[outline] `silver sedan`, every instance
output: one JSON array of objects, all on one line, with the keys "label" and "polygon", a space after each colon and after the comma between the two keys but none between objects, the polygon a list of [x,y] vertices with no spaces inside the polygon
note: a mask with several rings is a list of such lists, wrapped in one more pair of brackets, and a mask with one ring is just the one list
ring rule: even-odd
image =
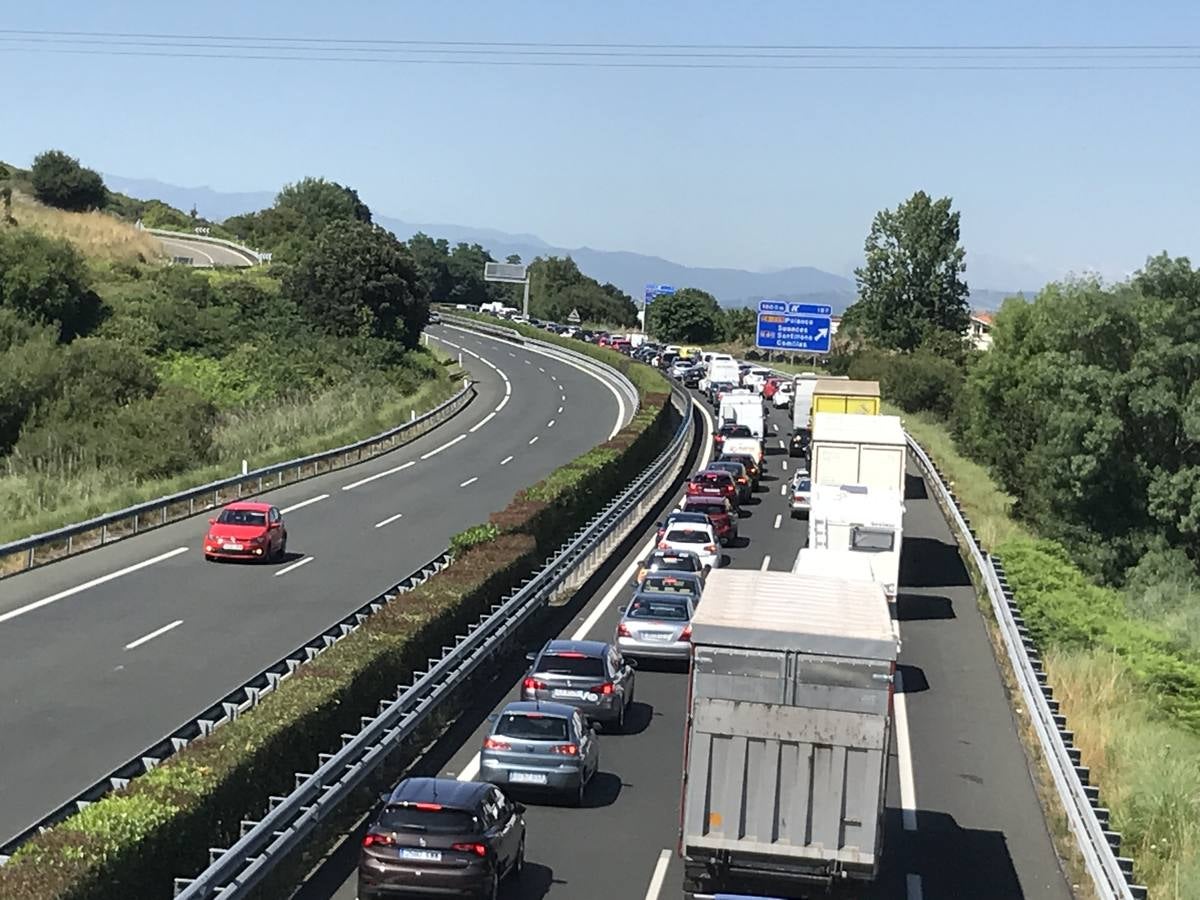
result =
[{"label": "silver sedan", "polygon": [[617,627],[616,642],[622,654],[628,657],[685,661],[690,658],[691,644],[691,620],[694,610],[693,598],[685,593],[673,594],[654,592],[637,592],[627,606],[621,608],[622,617]]},{"label": "silver sedan", "polygon": [[523,788],[565,794],[577,805],[582,802],[586,786],[598,769],[599,761],[598,739],[579,711],[573,707],[558,703],[517,701],[510,703],[497,715],[490,717],[494,724],[481,749],[479,779],[510,789]]}]

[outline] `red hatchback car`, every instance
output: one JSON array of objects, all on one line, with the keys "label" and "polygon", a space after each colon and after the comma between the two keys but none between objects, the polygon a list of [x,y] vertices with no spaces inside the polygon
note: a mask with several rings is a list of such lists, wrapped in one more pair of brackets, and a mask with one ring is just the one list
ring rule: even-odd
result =
[{"label": "red hatchback car", "polygon": [[227,505],[216,518],[210,519],[210,526],[204,541],[204,554],[206,559],[248,559],[275,560],[285,556],[288,536],[280,509],[268,503],[249,501],[239,501]]},{"label": "red hatchback car", "polygon": [[727,472],[719,470],[706,470],[698,473],[691,478],[687,484],[686,490],[687,496],[707,496],[722,497],[728,500],[737,509],[738,502],[737,484],[731,475]]}]

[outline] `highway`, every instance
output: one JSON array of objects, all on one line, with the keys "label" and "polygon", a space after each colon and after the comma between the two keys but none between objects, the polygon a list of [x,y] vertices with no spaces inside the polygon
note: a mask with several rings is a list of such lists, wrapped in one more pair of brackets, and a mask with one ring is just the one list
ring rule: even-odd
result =
[{"label": "highway", "polygon": [[167,238],[160,235],[155,235],[162,245],[167,255],[171,257],[186,257],[192,259],[192,267],[209,268],[218,266],[247,267],[255,264],[244,255],[222,245],[198,240],[190,240],[183,236],[179,238]]},{"label": "highway", "polygon": [[[896,612],[903,645],[887,796],[884,861],[879,881],[853,896],[883,900],[1017,900],[1069,900],[1071,894],[1050,842],[975,595],[947,525],[916,470],[910,466],[900,593]],[[527,864],[521,881],[504,886],[500,896],[512,900],[550,897],[577,900],[633,900],[682,897],[682,863],[676,854],[686,693],[685,672],[639,668],[630,733],[601,736],[601,772],[591,786],[584,810],[529,801]],[[728,565],[789,571],[805,541],[806,522],[791,519],[782,491],[792,470],[781,441],[773,437],[764,489],[739,526],[744,545],[729,551]],[[419,773],[471,778],[487,714],[517,696],[520,666],[506,672],[418,767]],[[636,560],[647,554],[654,535],[647,531],[604,584],[571,608],[555,627],[562,636],[611,640]],[[352,900],[359,832],[334,851],[300,891],[299,900]],[[775,436],[789,433],[788,414],[772,411],[767,429]]]},{"label": "highway", "polygon": [[443,326],[428,331],[446,343],[478,382],[478,397],[455,418],[395,452],[265,494],[284,511],[289,534],[289,558],[277,564],[206,563],[200,548],[208,517],[201,515],[6,579],[0,588],[0,728],[5,752],[0,757],[0,841],[6,840],[191,719],[262,670],[437,555],[452,535],[503,507],[517,491],[610,437],[634,412],[607,383],[577,367],[508,343]]}]

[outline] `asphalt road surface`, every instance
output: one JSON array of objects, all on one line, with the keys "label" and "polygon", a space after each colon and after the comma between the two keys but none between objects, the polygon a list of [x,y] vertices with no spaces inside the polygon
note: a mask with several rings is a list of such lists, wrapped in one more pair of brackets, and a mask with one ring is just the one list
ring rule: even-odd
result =
[{"label": "asphalt road surface", "polygon": [[[903,694],[897,693],[897,722],[889,764],[884,859],[880,879],[860,893],[871,900],[1069,900],[1071,895],[1051,844],[972,587],[948,527],[915,469],[910,469],[898,617],[903,646],[901,655]],[[677,852],[687,674],[641,667],[629,734],[601,735],[601,772],[592,784],[583,810],[529,801],[527,866],[521,881],[506,885],[500,895],[508,900],[552,897],[573,900],[650,900],[682,897],[682,864]],[[739,525],[744,546],[730,550],[726,565],[789,571],[806,539],[806,521],[791,519],[783,489],[793,468],[779,439],[773,436],[764,488]],[[635,561],[647,553],[653,536],[648,532],[562,631],[563,636],[611,640]],[[461,718],[457,730],[423,773],[470,778],[486,728],[485,715],[517,696],[520,672],[514,672],[479,708]],[[301,890],[301,900],[348,899],[356,896],[355,871],[359,833],[347,841]],[[790,422],[785,412],[771,412],[768,430],[786,438]]]},{"label": "asphalt road surface", "polygon": [[208,521],[204,514],[4,580],[0,589],[0,735],[1,841],[9,838],[177,728],[272,663],[440,553],[452,535],[503,507],[516,492],[604,440],[633,413],[610,387],[576,367],[505,342],[442,326],[429,332],[449,343],[478,382],[476,399],[453,419],[395,452],[264,495],[286,513],[290,557],[279,564],[207,563],[199,547]]},{"label": "asphalt road surface", "polygon": [[208,268],[218,266],[247,267],[254,264],[245,255],[218,244],[184,238],[167,238],[155,235],[162,245],[167,255],[171,257],[186,257],[192,259],[192,267]]}]

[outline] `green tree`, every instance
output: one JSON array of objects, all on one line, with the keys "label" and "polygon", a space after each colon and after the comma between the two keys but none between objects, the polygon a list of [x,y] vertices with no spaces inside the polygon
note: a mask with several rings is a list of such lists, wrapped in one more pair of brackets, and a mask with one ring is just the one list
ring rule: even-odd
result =
[{"label": "green tree", "polygon": [[694,288],[682,288],[672,295],[657,297],[648,309],[648,330],[660,340],[693,343],[708,343],[718,339],[723,332],[723,315],[716,298],[704,291]]},{"label": "green tree", "polygon": [[223,226],[260,249],[272,251],[274,257],[283,262],[293,263],[301,257],[323,229],[332,222],[352,222],[371,224],[371,212],[353,189],[324,179],[310,177],[285,186],[278,194],[272,207],[256,212],[226,219]]},{"label": "green tree", "polygon": [[757,311],[747,307],[724,309],[724,331],[726,339],[730,341],[754,344],[757,330]]},{"label": "green tree", "polygon": [[91,287],[86,261],[67,240],[47,237],[24,229],[6,229],[0,232],[0,306],[14,310],[34,322],[57,325],[61,340],[67,341],[93,330],[103,318],[103,305]]},{"label": "green tree", "polygon": [[417,274],[420,294],[425,297],[432,303],[445,303],[450,294],[451,286],[451,278],[449,268],[449,244],[444,238],[436,240],[423,233],[419,232],[411,237],[407,243]]},{"label": "green tree", "polygon": [[102,208],[107,200],[107,191],[99,174],[80,165],[78,160],[59,150],[50,150],[36,156],[31,171],[31,180],[36,198],[44,204],[69,211],[80,211]]},{"label": "green tree", "polygon": [[865,245],[866,263],[855,270],[859,296],[850,313],[851,325],[877,346],[912,351],[933,332],[944,331],[962,335],[969,323],[968,286],[961,276],[965,271],[965,251],[960,245],[959,213],[951,211],[952,200],[947,197],[934,201],[922,190],[893,210],[885,209],[876,214]]},{"label": "green tree", "polygon": [[57,343],[57,329],[50,326],[36,325],[11,309],[0,309],[0,453],[7,453],[18,438],[21,430],[33,410],[51,399],[57,386],[62,349]]},{"label": "green tree", "polygon": [[338,221],[330,224],[320,233],[311,248],[285,277],[283,288],[316,327],[336,336],[378,338],[395,342],[406,348],[416,348],[422,328],[428,321],[428,300],[418,294],[419,281],[416,269],[406,247],[384,229],[359,221]]}]

